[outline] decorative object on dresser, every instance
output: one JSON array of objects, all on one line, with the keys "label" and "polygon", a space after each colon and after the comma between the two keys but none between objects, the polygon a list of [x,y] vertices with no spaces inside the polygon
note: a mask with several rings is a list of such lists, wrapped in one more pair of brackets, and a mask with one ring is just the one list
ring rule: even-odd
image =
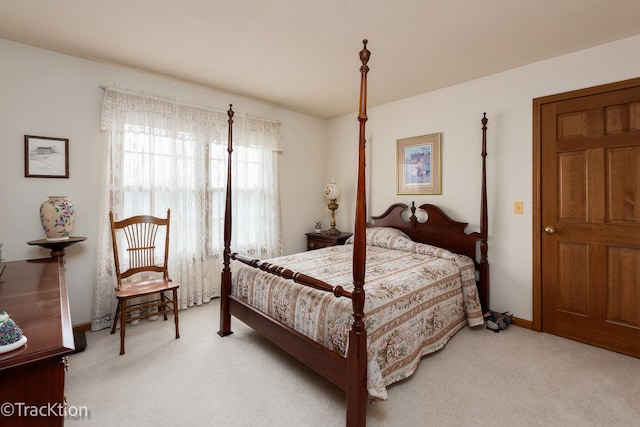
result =
[{"label": "decorative object on dresser", "polygon": [[325,186],[324,192],[325,196],[329,199],[328,207],[331,212],[331,217],[330,228],[324,233],[334,236],[338,236],[341,232],[336,228],[335,215],[335,210],[337,210],[339,206],[337,200],[341,193],[341,189],[332,179],[331,182]]},{"label": "decorative object on dresser", "polygon": [[2,307],[21,328],[23,335],[28,336],[28,343],[12,351],[0,354],[0,387],[3,402],[24,405],[23,408],[48,408],[44,416],[31,417],[21,413],[15,405],[13,413],[2,413],[2,425],[21,426],[45,425],[50,426],[62,426],[64,422],[65,395],[64,391],[65,373],[68,369],[68,355],[74,351],[73,336],[63,258],[48,258],[33,260],[7,262],[8,267],[2,279]]},{"label": "decorative object on dresser", "polygon": [[20,328],[10,316],[9,314],[4,311],[0,311],[0,354],[14,350],[26,344],[27,338],[22,332]]},{"label": "decorative object on dresser", "polygon": [[334,235],[327,233],[318,233],[314,232],[312,233],[306,233],[307,241],[307,251],[327,247],[339,245],[344,245],[348,238],[352,236],[352,233],[341,232],[336,235]]},{"label": "decorative object on dresser", "polygon": [[26,135],[24,137],[25,173],[25,177],[58,178],[69,178],[69,139]]},{"label": "decorative object on dresser", "polygon": [[73,226],[75,218],[75,205],[69,200],[67,196],[49,196],[47,200],[41,203],[39,210],[40,221],[48,241],[66,240],[69,239],[69,234]]}]

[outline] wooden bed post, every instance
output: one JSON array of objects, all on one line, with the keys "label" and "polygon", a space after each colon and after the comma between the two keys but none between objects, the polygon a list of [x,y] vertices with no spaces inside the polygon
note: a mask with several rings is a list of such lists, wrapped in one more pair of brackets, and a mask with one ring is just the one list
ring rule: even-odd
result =
[{"label": "wooden bed post", "polygon": [[366,249],[366,197],[365,164],[365,126],[367,119],[366,109],[367,97],[367,74],[369,70],[367,64],[370,57],[370,52],[367,48],[367,39],[363,41],[364,46],[359,55],[362,64],[360,68],[361,76],[361,81],[358,119],[360,124],[359,135],[359,154],[356,209],[356,215],[354,231],[353,260],[353,281],[354,287],[352,295],[353,313],[353,322],[349,337],[347,376],[347,426],[366,426],[367,382],[367,336],[364,324],[364,305],[365,295],[364,288]]},{"label": "wooden bed post", "polygon": [[481,298],[481,305],[483,310],[483,314],[489,311],[489,265],[487,256],[488,250],[488,218],[487,195],[486,180],[487,182],[486,165],[487,147],[486,136],[487,126],[488,120],[485,112],[481,121],[482,125],[482,182],[480,231],[481,237],[480,246],[481,258],[479,267],[480,277],[480,286],[483,288],[479,290]]},{"label": "wooden bed post", "polygon": [[231,327],[231,317],[229,305],[229,297],[231,290],[231,278],[230,261],[231,255],[230,251],[232,223],[232,153],[233,149],[232,134],[233,116],[232,103],[228,111],[228,164],[225,211],[224,228],[224,243],[223,262],[224,266],[221,276],[221,291],[220,314],[220,329],[217,335],[224,336],[232,334]]}]

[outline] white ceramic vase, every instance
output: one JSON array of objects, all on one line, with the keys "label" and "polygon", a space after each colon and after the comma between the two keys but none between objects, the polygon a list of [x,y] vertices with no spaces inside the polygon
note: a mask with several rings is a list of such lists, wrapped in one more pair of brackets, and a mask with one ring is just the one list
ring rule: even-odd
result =
[{"label": "white ceramic vase", "polygon": [[73,203],[68,200],[66,196],[49,196],[48,200],[44,201],[40,207],[40,216],[41,224],[46,235],[47,241],[65,240],[69,239],[70,232],[74,223],[75,213],[75,209]]}]

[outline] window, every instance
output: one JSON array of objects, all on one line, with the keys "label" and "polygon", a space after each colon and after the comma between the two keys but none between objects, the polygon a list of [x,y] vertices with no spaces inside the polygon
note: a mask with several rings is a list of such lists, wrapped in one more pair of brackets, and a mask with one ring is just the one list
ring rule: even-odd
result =
[{"label": "window", "polygon": [[[172,279],[182,284],[179,290],[180,308],[201,304],[219,295],[222,260],[228,155],[227,151],[228,117],[226,113],[114,89],[106,89],[102,113],[102,125],[105,136],[105,165],[104,192],[101,196],[101,206],[106,215],[111,209],[117,219],[140,214],[165,215],[167,208],[171,209],[170,263],[169,269]],[[233,181],[233,249],[261,259],[279,256],[282,251],[277,164],[280,148],[279,123],[246,117],[234,117]],[[111,271],[110,240],[107,223],[99,232],[94,310],[94,329],[111,314],[109,295],[113,287],[112,278],[106,272]]]}]

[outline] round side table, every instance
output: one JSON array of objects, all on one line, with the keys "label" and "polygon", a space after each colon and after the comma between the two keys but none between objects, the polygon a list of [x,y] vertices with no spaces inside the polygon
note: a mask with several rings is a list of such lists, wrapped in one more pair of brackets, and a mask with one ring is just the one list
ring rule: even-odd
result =
[{"label": "round side table", "polygon": [[65,257],[65,248],[79,242],[86,240],[86,237],[80,236],[72,236],[67,239],[51,241],[46,239],[35,240],[27,242],[27,244],[40,246],[47,249],[51,250],[50,254],[52,258]]}]

